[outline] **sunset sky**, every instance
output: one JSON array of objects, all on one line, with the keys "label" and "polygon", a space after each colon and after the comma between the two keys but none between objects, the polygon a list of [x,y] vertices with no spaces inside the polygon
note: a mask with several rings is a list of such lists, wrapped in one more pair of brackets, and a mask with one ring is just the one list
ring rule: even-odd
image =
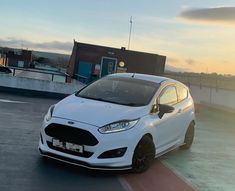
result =
[{"label": "sunset sky", "polygon": [[192,1],[186,0],[99,0],[24,0],[0,0],[0,46],[5,46],[47,51],[52,52],[71,53],[73,39],[82,42],[110,46],[119,48],[123,46],[127,47],[129,28],[129,20],[131,15],[133,18],[133,28],[130,49],[166,55],[168,68],[178,68],[182,70],[197,72],[215,72],[225,74],[235,74],[235,0],[196,0]]}]

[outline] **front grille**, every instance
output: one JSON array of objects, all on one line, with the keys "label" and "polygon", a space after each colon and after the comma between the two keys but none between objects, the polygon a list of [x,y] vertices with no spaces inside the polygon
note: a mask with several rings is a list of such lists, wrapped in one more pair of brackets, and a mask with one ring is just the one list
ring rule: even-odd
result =
[{"label": "front grille", "polygon": [[92,156],[93,154],[92,152],[84,151],[82,152],[84,153],[80,153],[78,152],[72,151],[65,149],[56,147],[52,145],[52,142],[47,141],[47,143],[48,147],[54,150],[55,150],[65,153],[81,157],[88,158]]},{"label": "front grille", "polygon": [[48,136],[59,139],[60,141],[74,143],[74,144],[83,145],[94,146],[98,144],[98,140],[89,132],[85,130],[64,125],[54,123],[49,125],[45,128],[45,132]]}]

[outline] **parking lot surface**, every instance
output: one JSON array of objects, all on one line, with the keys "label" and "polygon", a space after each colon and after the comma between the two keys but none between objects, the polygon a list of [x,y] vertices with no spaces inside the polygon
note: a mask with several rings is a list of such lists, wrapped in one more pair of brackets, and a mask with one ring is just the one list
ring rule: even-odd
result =
[{"label": "parking lot surface", "polygon": [[44,160],[40,157],[37,149],[39,137],[40,126],[44,115],[50,105],[58,101],[58,100],[28,98],[26,97],[13,96],[6,94],[1,94],[0,97],[0,191],[10,190],[14,191],[18,190],[27,191],[41,190],[45,191],[50,190],[50,191],[81,190],[85,190],[89,191],[94,190],[120,191],[124,190],[114,172],[108,173],[110,172],[104,173],[92,171],[72,166],[49,160]]},{"label": "parking lot surface", "polygon": [[161,161],[165,163],[174,171],[185,179],[190,183],[200,190],[205,191],[231,191],[235,190],[235,113],[225,111],[211,108],[205,108],[207,107],[201,109],[197,115],[196,128],[196,133],[194,143],[189,151],[180,150],[176,150],[169,153],[161,157]]},{"label": "parking lot surface", "polygon": [[55,99],[47,99],[17,96],[0,93],[0,190],[27,190],[31,191],[38,190],[58,190],[108,190],[116,191],[129,190],[135,191],[140,190],[156,190],[167,191],[180,190],[184,191],[194,190],[229,190],[235,190],[235,142],[234,140],[235,130],[234,126],[235,120],[234,114],[213,109],[207,108],[202,108],[197,116],[197,122],[195,142],[190,150],[175,150],[161,157],[160,160],[156,160],[152,167],[146,172],[142,174],[132,174],[129,172],[115,172],[93,171],[69,165],[51,160],[44,160],[40,157],[37,149],[38,143],[40,126],[44,115],[50,105],[60,101]]}]

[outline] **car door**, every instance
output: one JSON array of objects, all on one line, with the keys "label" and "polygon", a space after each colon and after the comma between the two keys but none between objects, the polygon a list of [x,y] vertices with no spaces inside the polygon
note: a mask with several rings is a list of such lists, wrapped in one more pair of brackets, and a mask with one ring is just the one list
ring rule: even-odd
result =
[{"label": "car door", "polygon": [[162,118],[160,120],[159,116],[158,123],[155,124],[156,132],[155,130],[157,142],[157,152],[161,152],[177,144],[178,140],[178,133],[180,126],[180,122],[178,117],[178,113],[180,110],[177,103],[178,103],[177,93],[176,88],[173,84],[164,88],[157,99],[158,99],[159,104],[164,104],[172,106],[176,109],[171,113],[164,114]]}]

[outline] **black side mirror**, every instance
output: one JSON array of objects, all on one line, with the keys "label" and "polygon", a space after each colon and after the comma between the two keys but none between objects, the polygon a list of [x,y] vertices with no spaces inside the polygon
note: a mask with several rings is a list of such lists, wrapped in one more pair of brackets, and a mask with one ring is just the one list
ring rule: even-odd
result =
[{"label": "black side mirror", "polygon": [[163,104],[159,104],[159,113],[158,114],[159,118],[162,118],[164,114],[168,113],[172,113],[174,111],[174,107],[167,105]]}]

